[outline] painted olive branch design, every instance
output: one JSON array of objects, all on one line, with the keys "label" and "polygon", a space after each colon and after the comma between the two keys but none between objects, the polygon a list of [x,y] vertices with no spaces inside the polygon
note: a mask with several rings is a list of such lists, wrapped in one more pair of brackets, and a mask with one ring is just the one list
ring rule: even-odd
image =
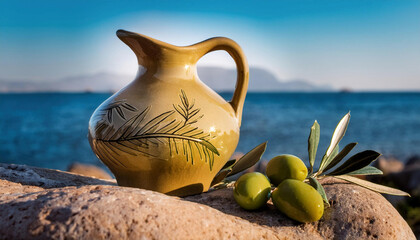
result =
[{"label": "painted olive branch design", "polygon": [[[112,163],[121,167],[126,167],[119,159],[120,152],[123,152],[135,156],[141,154],[152,157],[159,157],[148,152],[149,146],[167,143],[169,147],[169,155],[178,154],[184,154],[188,163],[191,159],[191,164],[194,164],[194,152],[197,152],[201,159],[208,163],[211,171],[214,163],[214,154],[219,155],[218,151],[210,141],[210,135],[197,127],[193,125],[198,122],[204,115],[200,115],[200,108],[194,108],[195,101],[190,102],[182,89],[180,96],[181,104],[173,105],[174,110],[167,111],[146,122],[144,121],[150,110],[150,106],[146,108],[141,112],[123,100],[117,101],[102,110],[100,114],[102,117],[95,130],[97,137],[95,140],[98,150],[98,154],[101,159],[109,159]],[[111,125],[113,119],[113,111],[121,118],[125,120],[127,115],[132,115],[123,125],[116,129]],[[177,120],[176,115],[180,115],[183,120]]]}]

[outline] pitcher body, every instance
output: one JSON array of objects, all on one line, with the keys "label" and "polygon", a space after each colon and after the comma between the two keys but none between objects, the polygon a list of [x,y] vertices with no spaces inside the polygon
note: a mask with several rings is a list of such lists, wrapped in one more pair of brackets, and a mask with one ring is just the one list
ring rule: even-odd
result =
[{"label": "pitcher body", "polygon": [[[178,47],[135,33],[119,30],[116,35],[136,53],[139,64],[138,74],[130,84],[113,95],[96,109],[89,122],[89,141],[94,152],[101,161],[106,164],[115,176],[119,185],[142,188],[179,196],[195,194],[207,191],[213,178],[233,153],[238,143],[242,109],[248,81],[248,66],[239,46],[228,38],[213,38],[197,44],[185,47]],[[237,87],[231,102],[227,102],[198,79],[195,65],[199,58],[208,52],[222,49],[228,51],[236,61],[238,68]]]}]

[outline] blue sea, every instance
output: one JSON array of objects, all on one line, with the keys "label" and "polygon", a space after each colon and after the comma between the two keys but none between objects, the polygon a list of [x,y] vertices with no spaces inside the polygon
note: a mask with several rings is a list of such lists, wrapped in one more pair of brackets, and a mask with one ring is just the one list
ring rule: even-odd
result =
[{"label": "blue sea", "polygon": [[[369,149],[375,150],[386,156],[394,156],[404,161],[409,157],[420,153],[420,93],[390,93],[248,93],[245,104],[239,144],[236,151],[245,153],[262,142],[268,141],[268,147],[262,159],[268,160],[279,154],[295,154],[307,162],[307,140],[311,126],[316,119],[321,127],[321,138],[317,158],[321,158],[329,144],[330,138],[338,121],[350,110],[352,116],[347,132],[340,146],[355,141],[359,143],[353,153]],[[104,166],[92,152],[87,139],[87,130],[89,118],[97,106],[110,96],[110,94],[41,93],[43,94],[0,94],[0,162],[22,164],[64,170],[73,162],[87,163]],[[232,93],[220,93],[226,99],[230,99]]]}]

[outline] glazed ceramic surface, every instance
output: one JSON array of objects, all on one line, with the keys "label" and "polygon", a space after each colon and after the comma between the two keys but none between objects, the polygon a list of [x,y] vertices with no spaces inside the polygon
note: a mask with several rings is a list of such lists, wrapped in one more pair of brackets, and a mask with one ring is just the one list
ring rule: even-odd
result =
[{"label": "glazed ceramic surface", "polygon": [[[130,84],[116,93],[99,106],[92,115],[89,124],[89,139],[92,149],[100,160],[107,165],[115,176],[119,185],[142,188],[180,196],[195,194],[207,191],[213,178],[233,154],[238,142],[242,111],[248,84],[248,67],[246,59],[239,45],[227,38],[217,37],[190,46],[180,47],[172,45],[135,33],[118,29],[117,36],[133,50],[137,57],[139,65],[138,74]],[[232,99],[229,103],[199,80],[196,70],[196,63],[204,54],[217,50],[226,50],[236,62],[238,72],[236,88]]]}]

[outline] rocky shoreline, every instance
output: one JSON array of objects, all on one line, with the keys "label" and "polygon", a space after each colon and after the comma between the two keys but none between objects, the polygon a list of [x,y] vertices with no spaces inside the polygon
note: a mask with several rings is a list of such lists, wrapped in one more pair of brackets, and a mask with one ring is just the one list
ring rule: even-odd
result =
[{"label": "rocky shoreline", "polygon": [[82,176],[68,172],[9,164],[0,164],[0,239],[24,239],[28,238],[41,239],[49,238],[58,239],[70,238],[75,239],[196,239],[358,239],[415,239],[413,232],[397,211],[382,195],[348,183],[332,179],[325,179],[323,183],[332,205],[321,220],[315,223],[301,224],[293,221],[284,216],[270,204],[260,211],[249,212],[241,209],[233,200],[231,188],[223,189],[184,198],[172,197],[146,190],[116,186],[114,180],[106,180]]}]

